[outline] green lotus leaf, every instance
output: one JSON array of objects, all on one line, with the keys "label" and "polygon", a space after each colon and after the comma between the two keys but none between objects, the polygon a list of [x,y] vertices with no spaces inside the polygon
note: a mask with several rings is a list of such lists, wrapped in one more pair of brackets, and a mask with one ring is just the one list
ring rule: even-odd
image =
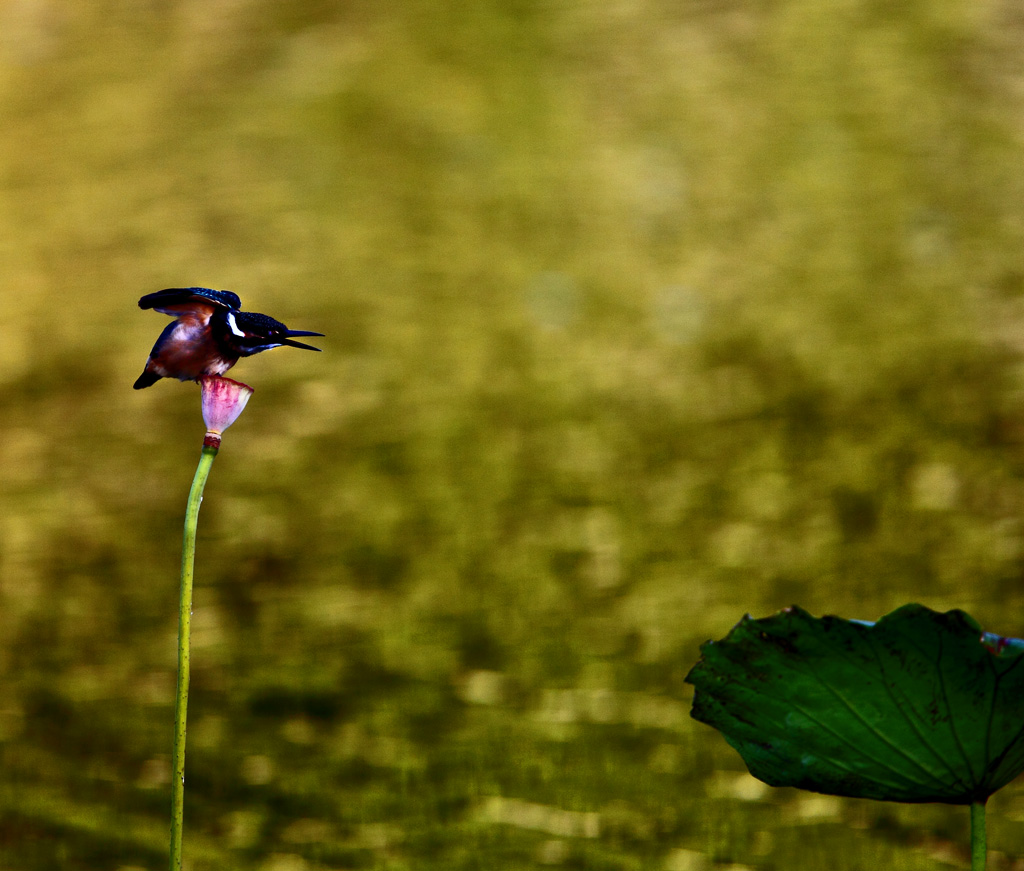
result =
[{"label": "green lotus leaf", "polygon": [[757,778],[773,786],[793,786],[817,792],[881,800],[962,804],[982,802],[1024,770],[1024,640],[985,634],[971,616],[959,610],[940,614],[920,605],[906,605],[873,624],[828,616],[818,619],[795,606],[765,619],[743,618],[723,640],[702,645],[702,658],[685,679],[696,687],[691,716],[720,730]]}]

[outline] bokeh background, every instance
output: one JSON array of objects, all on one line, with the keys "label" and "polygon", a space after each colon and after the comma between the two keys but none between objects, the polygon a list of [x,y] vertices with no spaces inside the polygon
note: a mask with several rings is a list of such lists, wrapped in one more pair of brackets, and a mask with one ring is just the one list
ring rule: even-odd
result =
[{"label": "bokeh background", "polygon": [[[1011,0],[482,0],[478,1],[0,0],[0,868],[133,871],[165,867],[181,519],[203,432],[196,387],[165,381],[139,393],[130,388],[166,319],[135,307],[141,294],[194,283],[239,292],[246,307],[325,334],[320,355],[283,348],[242,362],[232,373],[257,389],[214,467],[200,521],[184,847],[189,869],[777,869],[942,868],[966,864],[966,809],[887,805],[769,790],[752,779],[718,734],[688,719],[691,689],[683,680],[704,640],[721,637],[746,611],[761,617],[788,605],[871,620],[907,601],[968,610],[990,631],[1024,636],[1024,15]],[[1011,786],[989,803],[993,868],[1024,868],[1024,788]]]}]

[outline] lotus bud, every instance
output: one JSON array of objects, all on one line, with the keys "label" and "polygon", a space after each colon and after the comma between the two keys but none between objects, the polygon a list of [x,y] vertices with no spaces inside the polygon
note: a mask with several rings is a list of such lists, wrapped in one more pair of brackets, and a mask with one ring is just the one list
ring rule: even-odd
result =
[{"label": "lotus bud", "polygon": [[243,383],[219,376],[202,376],[200,380],[202,395],[202,411],[207,430],[204,440],[204,447],[219,448],[222,434],[239,416],[253,393],[253,388]]}]

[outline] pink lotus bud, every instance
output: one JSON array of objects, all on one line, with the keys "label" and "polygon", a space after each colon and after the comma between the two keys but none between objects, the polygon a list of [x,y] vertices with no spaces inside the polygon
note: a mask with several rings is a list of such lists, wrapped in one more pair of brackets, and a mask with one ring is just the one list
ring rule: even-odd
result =
[{"label": "pink lotus bud", "polygon": [[217,448],[220,444],[220,436],[239,416],[254,391],[249,385],[219,376],[202,376],[200,380],[202,395],[202,414],[208,430],[204,439],[204,446]]}]

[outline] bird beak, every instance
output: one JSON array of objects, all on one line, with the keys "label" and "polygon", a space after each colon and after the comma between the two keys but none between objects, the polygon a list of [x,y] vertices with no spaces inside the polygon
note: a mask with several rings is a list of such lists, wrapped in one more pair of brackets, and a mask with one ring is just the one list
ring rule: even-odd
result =
[{"label": "bird beak", "polygon": [[290,338],[285,338],[281,340],[281,344],[303,349],[318,351],[322,350],[310,345],[295,341],[292,341],[290,337],[299,336],[322,336],[325,335],[317,332],[293,330],[288,330],[286,335]]}]

